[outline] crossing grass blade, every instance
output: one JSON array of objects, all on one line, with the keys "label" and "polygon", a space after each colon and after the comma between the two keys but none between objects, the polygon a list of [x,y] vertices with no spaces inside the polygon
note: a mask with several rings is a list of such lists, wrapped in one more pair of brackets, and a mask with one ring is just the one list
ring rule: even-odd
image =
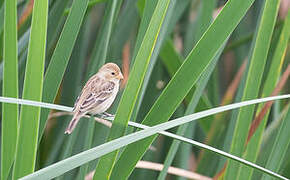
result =
[{"label": "crossing grass blade", "polygon": [[[228,1],[219,15],[213,23],[207,30],[193,50],[191,52],[177,72],[171,80],[146,116],[142,124],[152,126],[167,121],[190,90],[195,84],[210,62],[216,54],[218,50],[226,40],[244,15],[253,2],[252,0],[244,1],[243,2],[234,0],[232,1]],[[147,149],[156,137],[155,135],[127,146],[115,165],[112,174],[112,179],[126,179],[130,175],[138,161],[140,160]],[[219,37],[215,35],[219,33]],[[133,152],[134,156],[131,156]]]},{"label": "crossing grass blade", "polygon": [[[48,11],[48,0],[35,0],[33,9],[31,31],[28,52],[26,68],[25,75],[24,85],[22,98],[33,100],[40,101],[42,97],[43,78],[44,66],[45,55],[46,39],[47,21]],[[17,179],[26,175],[33,172],[35,167],[37,145],[39,125],[40,108],[36,107],[26,106],[25,105],[21,107],[19,126],[19,132],[17,141],[15,161],[14,165],[13,174],[13,179]]]},{"label": "crossing grass blade", "polygon": [[[72,8],[69,14],[55,49],[48,67],[45,74],[44,85],[44,89],[42,101],[45,102],[53,102],[56,96],[59,87],[61,82],[69,60],[73,48],[85,13],[87,8],[88,2],[90,0],[73,0]],[[39,131],[40,136],[43,134],[49,112],[50,111],[46,109],[42,109],[41,114],[40,126]]]},{"label": "crossing grass blade", "polygon": [[[136,56],[136,60],[131,71],[129,78],[118,108],[115,119],[111,128],[109,136],[106,141],[112,140],[124,135],[128,122],[130,119],[141,87],[154,48],[156,44],[156,41],[168,7],[170,0],[162,0],[158,2],[147,30],[145,34],[139,50]],[[99,162],[97,166],[95,175],[93,179],[106,179],[110,178],[110,175],[118,153],[118,151],[115,151],[102,157]]]},{"label": "crossing grass blade", "polygon": [[[262,97],[270,96],[276,86],[278,80],[280,75],[282,66],[284,62],[285,58],[284,54],[285,54],[287,46],[287,44],[290,34],[290,13],[288,13],[288,15],[284,22],[282,30],[280,34],[279,39],[276,46],[270,68],[267,75],[263,88]],[[246,151],[243,157],[248,160],[254,162],[256,161],[260,148],[263,132],[266,126],[267,121],[269,114],[269,110],[268,112],[264,117],[261,123],[249,142],[247,146]],[[241,170],[241,175],[242,179],[245,179],[251,177],[253,170],[250,169],[242,165]],[[256,117],[257,116],[263,106],[259,104]]]},{"label": "crossing grass blade", "polygon": [[[242,100],[245,100],[253,98],[257,98],[260,87],[265,65],[266,63],[268,50],[269,48],[274,27],[279,5],[279,1],[275,1],[275,3],[269,1],[265,1],[263,7],[261,11],[260,19],[258,25],[255,38],[252,44],[252,51],[249,70],[247,76],[245,87],[243,94]],[[254,111],[254,106],[253,106],[240,109],[238,115],[231,146],[230,152],[238,156],[242,156],[244,149],[248,132]],[[227,167],[225,175],[226,180],[238,178],[237,175],[238,174],[240,165],[237,163],[230,160]],[[244,175],[248,176],[249,174]]]},{"label": "crossing grass blade", "polygon": [[[174,136],[174,134],[165,132],[163,131],[177,126],[202,118],[219,113],[241,107],[269,101],[274,100],[290,98],[290,94],[284,95],[252,100],[242,102],[219,107],[197,113],[176,119],[169,122],[164,123],[151,127],[146,126],[142,125],[138,127],[146,129],[119,138],[106,143],[91,149],[83,152],[64,160],[42,169],[36,172],[22,178],[19,180],[52,179],[70,170],[90,161],[109,153],[127,145],[153,135],[159,133],[166,135]],[[186,138],[180,137],[179,139],[183,141],[211,151],[218,154],[222,155],[225,157],[233,159],[244,164],[246,164],[254,168],[270,175],[277,178],[287,180],[286,178],[266,169],[249,162],[237,157],[227,153],[195,141]]]},{"label": "crossing grass blade", "polygon": [[[5,6],[4,21],[4,57],[3,61],[4,65],[3,76],[3,84],[2,95],[7,97],[11,97],[18,98],[18,71],[17,42],[17,0],[12,0],[10,1],[5,1],[4,6]],[[1,179],[6,180],[7,178],[14,160],[15,154],[17,137],[18,133],[18,104],[8,104],[4,103],[2,106],[2,118],[1,151]]]}]

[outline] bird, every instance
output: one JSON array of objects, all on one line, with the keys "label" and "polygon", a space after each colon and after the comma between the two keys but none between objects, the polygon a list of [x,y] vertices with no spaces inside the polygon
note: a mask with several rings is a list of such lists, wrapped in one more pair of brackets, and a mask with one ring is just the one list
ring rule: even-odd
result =
[{"label": "bird", "polygon": [[93,115],[98,114],[103,114],[101,113],[108,114],[108,113],[104,112],[111,106],[114,101],[119,90],[120,82],[124,77],[119,67],[114,63],[106,63],[100,68],[98,72],[89,79],[86,83],[78,97],[74,105],[73,112],[73,117],[64,133],[67,134],[71,134],[74,129],[79,121],[81,117],[89,113]]}]

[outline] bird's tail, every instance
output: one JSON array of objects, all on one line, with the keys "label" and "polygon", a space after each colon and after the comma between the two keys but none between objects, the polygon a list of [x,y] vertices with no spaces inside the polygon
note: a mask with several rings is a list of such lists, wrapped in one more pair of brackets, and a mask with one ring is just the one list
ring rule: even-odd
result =
[{"label": "bird's tail", "polygon": [[77,113],[73,116],[73,117],[68,126],[66,130],[65,129],[65,134],[71,134],[72,132],[76,126],[81,116]]}]

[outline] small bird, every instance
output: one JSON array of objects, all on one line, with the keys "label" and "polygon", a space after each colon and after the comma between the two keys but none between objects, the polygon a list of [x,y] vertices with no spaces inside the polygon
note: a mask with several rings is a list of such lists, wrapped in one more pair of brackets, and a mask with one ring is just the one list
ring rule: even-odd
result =
[{"label": "small bird", "polygon": [[76,126],[78,122],[81,117],[88,113],[93,114],[99,114],[104,113],[110,107],[114,100],[119,90],[119,86],[120,82],[123,78],[120,68],[116,64],[112,63],[107,63],[102,66],[97,73],[90,78],[85,85],[82,90],[75,103],[73,111],[73,117],[68,126],[64,134],[70,134]]}]

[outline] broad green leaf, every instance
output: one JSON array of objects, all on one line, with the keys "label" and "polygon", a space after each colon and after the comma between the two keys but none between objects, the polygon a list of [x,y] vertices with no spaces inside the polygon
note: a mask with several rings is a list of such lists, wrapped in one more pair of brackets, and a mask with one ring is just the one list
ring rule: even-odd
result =
[{"label": "broad green leaf", "polygon": [[[109,153],[127,145],[153,135],[159,133],[170,136],[177,136],[171,133],[165,132],[162,131],[202,118],[222,112],[245,106],[253,105],[253,104],[266,102],[268,101],[281,99],[290,98],[290,94],[265,98],[246,101],[242,102],[219,107],[197,113],[176,119],[169,122],[164,123],[151,127],[141,125],[140,128],[144,128],[146,129],[119,138],[78,154],[64,160],[42,169],[36,172],[22,178],[20,180],[52,179],[70,170],[90,161]],[[256,169],[273,176],[282,179],[287,180],[287,178],[283,177],[264,168],[230,154],[211,147],[206,145],[183,137],[179,137],[178,139],[196,146],[209,150],[213,152],[221,155],[235,160],[244,164],[246,164]],[[133,122],[131,123],[138,124]]]},{"label": "broad green leaf", "polygon": [[[42,99],[43,80],[44,64],[45,57],[46,37],[47,23],[48,9],[48,0],[35,0],[33,9],[31,31],[28,51],[27,60],[24,83],[22,98],[27,99],[39,101]],[[17,141],[15,161],[14,165],[13,174],[13,179],[17,179],[30,173],[34,171],[35,166],[38,135],[39,125],[40,111],[40,107],[21,106],[20,118],[19,123],[19,132]]]},{"label": "broad green leaf", "polygon": [[[164,90],[144,119],[143,124],[151,126],[167,121],[187,94],[197,81],[205,69],[216,54],[218,50],[226,40],[244,15],[253,2],[253,0],[242,1],[232,0],[233,1],[228,1],[219,15],[210,27],[205,33],[174,76]],[[153,136],[132,144],[125,148],[119,159],[115,164],[112,175],[112,179],[125,179],[130,175],[138,161],[140,160],[147,149],[157,136]],[[131,155],[135,153],[135,157]]]},{"label": "broad green leaf", "polygon": [[[15,0],[8,1],[6,0],[4,4],[5,8],[4,19],[4,57],[3,61],[4,65],[3,77],[3,84],[2,95],[8,97],[13,97],[18,98],[18,72],[17,41],[17,1]],[[16,148],[16,144],[18,132],[18,104],[8,104],[4,103],[2,106],[2,111],[1,138],[1,179],[6,180],[7,178],[14,160]]]},{"label": "broad green leaf", "polygon": [[[44,89],[42,101],[45,102],[53,102],[55,98],[67,65],[76,39],[87,7],[89,0],[73,0],[72,8],[67,19],[53,54],[49,65],[46,71],[45,76],[44,85]],[[42,109],[41,113],[40,128],[39,130],[40,136],[42,135],[45,127],[47,118],[50,111],[46,109]]]},{"label": "broad green leaf", "polygon": [[[254,40],[252,44],[252,51],[249,70],[243,94],[242,100],[245,100],[258,97],[258,93],[259,91],[264,69],[266,63],[267,55],[271,40],[271,38],[274,27],[279,5],[279,1],[271,2],[273,1],[266,0],[262,9],[259,24],[256,31],[256,35]],[[240,157],[244,151],[245,144],[255,107],[251,106],[252,107],[248,107],[240,109],[238,115],[231,146],[230,152]],[[237,163],[230,160],[227,166],[225,174],[225,178],[229,180],[232,179],[239,178],[237,175],[240,167]],[[244,176],[244,179],[248,179],[246,176],[250,175],[248,173]]]},{"label": "broad green leaf", "polygon": [[[156,44],[156,41],[168,7],[170,0],[160,0],[157,5],[154,12],[148,28],[145,34],[139,50],[136,56],[136,60],[131,71],[129,78],[118,108],[115,119],[111,128],[109,136],[107,140],[108,141],[112,140],[124,135],[129,120],[130,120],[137,98],[139,92],[152,54],[154,48]],[[102,157],[99,162],[97,166],[96,171],[94,178],[107,179],[109,178],[118,153],[118,150]]]},{"label": "broad green leaf", "polygon": [[[288,39],[289,41],[290,31],[290,13],[288,13],[288,16],[285,21],[278,41],[275,50],[269,71],[267,74],[267,78],[264,85],[262,95],[260,96],[265,97],[271,95],[271,94],[276,86],[278,80],[280,75],[281,70],[284,60],[285,56],[284,55],[286,51],[287,45]],[[244,156],[243,157],[248,160],[254,162],[256,161],[260,148],[262,137],[263,132],[266,126],[267,121],[269,113],[269,110],[268,112],[264,117],[259,126],[259,127],[253,135],[247,146],[247,148]],[[242,165],[241,170],[241,177],[246,178],[251,177],[253,171]],[[257,110],[256,116],[258,115],[263,106],[259,104],[258,108],[258,112]]]}]

